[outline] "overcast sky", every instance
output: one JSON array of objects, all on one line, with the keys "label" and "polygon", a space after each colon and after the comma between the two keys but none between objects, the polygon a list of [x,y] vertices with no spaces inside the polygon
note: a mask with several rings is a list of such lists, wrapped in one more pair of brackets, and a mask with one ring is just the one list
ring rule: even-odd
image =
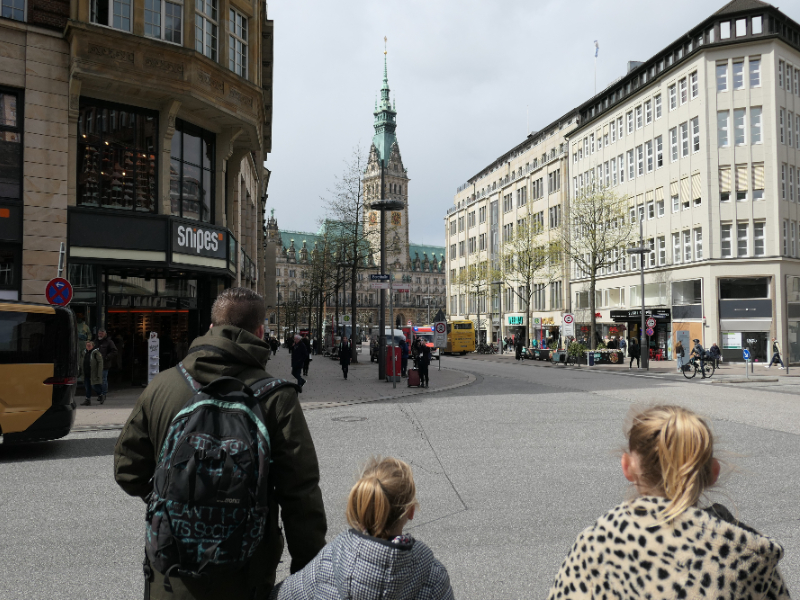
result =
[{"label": "overcast sky", "polygon": [[[636,0],[456,0],[345,0],[338,2],[318,0],[271,0],[268,15],[275,23],[274,70],[273,147],[266,166],[272,171],[267,209],[274,208],[281,229],[314,230],[325,212],[324,199],[356,146],[368,152],[372,137],[374,103],[383,75],[383,37],[388,36],[388,73],[392,96],[397,102],[397,139],[409,177],[410,241],[444,246],[443,216],[452,203],[457,187],[526,136],[526,106],[530,131],[538,130],[594,95],[594,39],[600,44],[597,72],[598,91],[625,73],[627,60],[646,60],[724,5],[725,0],[673,0],[668,3]],[[800,11],[789,8],[789,16],[800,21]]]}]

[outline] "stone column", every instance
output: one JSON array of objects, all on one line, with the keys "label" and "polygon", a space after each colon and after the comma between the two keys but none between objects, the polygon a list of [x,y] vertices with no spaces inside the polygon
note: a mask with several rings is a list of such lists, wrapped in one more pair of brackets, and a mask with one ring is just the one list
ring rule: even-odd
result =
[{"label": "stone column", "polygon": [[158,213],[170,215],[172,211],[170,197],[170,158],[172,141],[175,131],[175,119],[182,102],[175,100],[168,100],[163,104],[159,113],[159,131],[160,143],[158,147],[158,175],[158,196],[161,200]]}]

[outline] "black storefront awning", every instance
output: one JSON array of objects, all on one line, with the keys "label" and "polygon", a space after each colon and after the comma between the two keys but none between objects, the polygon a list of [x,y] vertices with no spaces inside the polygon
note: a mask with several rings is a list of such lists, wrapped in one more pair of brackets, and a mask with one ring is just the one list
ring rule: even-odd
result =
[{"label": "black storefront awning", "polygon": [[[628,322],[641,320],[642,309],[631,309],[629,310],[614,310],[610,311],[610,316],[613,322]],[[659,321],[671,321],[671,310],[668,308],[653,308],[651,309],[645,308],[645,318],[651,317]]]}]

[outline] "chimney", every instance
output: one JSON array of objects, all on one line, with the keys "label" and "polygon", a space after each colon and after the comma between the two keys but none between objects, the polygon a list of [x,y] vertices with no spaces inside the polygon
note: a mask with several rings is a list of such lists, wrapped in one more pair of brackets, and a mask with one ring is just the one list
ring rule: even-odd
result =
[{"label": "chimney", "polygon": [[627,72],[630,73],[630,72],[643,64],[645,64],[641,61],[628,61],[627,66]]}]

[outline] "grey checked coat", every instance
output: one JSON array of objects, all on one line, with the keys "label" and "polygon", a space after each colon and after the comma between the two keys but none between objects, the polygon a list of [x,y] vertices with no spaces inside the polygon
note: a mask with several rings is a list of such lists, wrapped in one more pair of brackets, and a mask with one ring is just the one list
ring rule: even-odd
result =
[{"label": "grey checked coat", "polygon": [[453,600],[453,594],[447,571],[424,543],[412,539],[411,543],[403,545],[372,537],[349,529],[339,535],[318,554],[315,559],[303,569],[285,580],[273,590],[270,600]]}]

